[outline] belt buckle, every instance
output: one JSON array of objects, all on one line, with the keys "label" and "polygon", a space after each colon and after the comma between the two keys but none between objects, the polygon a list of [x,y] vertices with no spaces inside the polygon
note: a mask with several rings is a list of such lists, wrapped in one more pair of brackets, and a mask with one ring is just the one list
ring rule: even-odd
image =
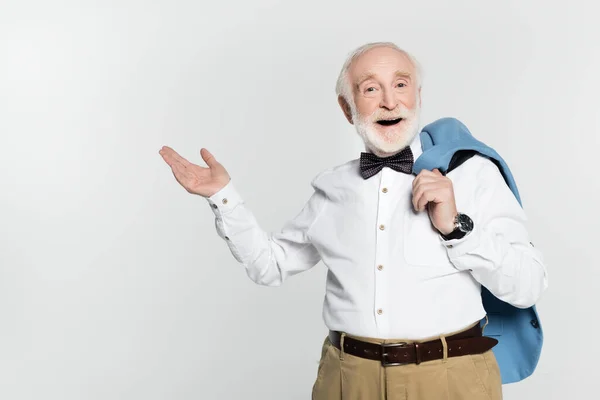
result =
[{"label": "belt buckle", "polygon": [[387,360],[387,356],[389,355],[386,350],[387,348],[396,347],[405,347],[409,344],[406,342],[400,342],[398,343],[381,344],[382,349],[381,353],[382,357],[381,362],[383,367],[392,366],[397,366],[410,364],[410,362],[388,362]]}]

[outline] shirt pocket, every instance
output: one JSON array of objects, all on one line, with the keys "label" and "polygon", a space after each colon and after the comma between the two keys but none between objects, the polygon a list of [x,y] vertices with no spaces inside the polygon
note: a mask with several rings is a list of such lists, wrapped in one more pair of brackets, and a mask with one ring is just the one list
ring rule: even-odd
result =
[{"label": "shirt pocket", "polygon": [[416,266],[446,266],[451,264],[447,254],[447,251],[440,238],[437,229],[432,225],[427,211],[416,212],[409,208],[405,213],[404,218],[404,231],[403,239],[405,260],[408,264]]}]

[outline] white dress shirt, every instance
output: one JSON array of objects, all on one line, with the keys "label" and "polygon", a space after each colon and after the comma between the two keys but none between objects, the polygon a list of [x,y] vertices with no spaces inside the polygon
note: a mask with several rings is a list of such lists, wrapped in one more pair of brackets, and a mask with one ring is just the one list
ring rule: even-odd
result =
[{"label": "white dress shirt", "polygon": [[[525,225],[527,217],[494,163],[477,154],[447,175],[452,181],[458,210],[470,216],[474,222],[474,230],[464,238],[445,241],[431,223],[427,211],[415,212],[412,203],[412,183],[415,176],[384,167],[377,175],[365,180],[359,174],[359,158],[319,173],[312,181],[313,193],[299,213],[285,224],[280,232],[264,232],[231,181],[217,193],[207,199],[214,213],[217,232],[226,242],[236,260],[243,264],[250,279],[260,285],[279,286],[288,277],[309,269],[321,260],[328,269],[323,311],[323,318],[327,328],[355,335],[386,339],[422,339],[463,329],[485,316],[481,295],[481,284],[499,298],[515,306],[525,308],[534,305],[547,286],[546,270],[540,252],[532,245]],[[418,134],[410,145],[415,159],[422,153]]]}]

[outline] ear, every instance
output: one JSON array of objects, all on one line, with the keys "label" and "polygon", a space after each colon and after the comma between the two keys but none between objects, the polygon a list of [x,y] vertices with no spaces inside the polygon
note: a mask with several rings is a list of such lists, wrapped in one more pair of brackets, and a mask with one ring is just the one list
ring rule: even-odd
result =
[{"label": "ear", "polygon": [[338,96],[338,102],[345,116],[350,124],[353,124],[352,115],[352,114],[350,106],[343,96],[339,95],[341,96]]},{"label": "ear", "polygon": [[420,86],[418,90],[419,98],[419,108],[421,108],[422,99],[421,94],[421,88]]}]

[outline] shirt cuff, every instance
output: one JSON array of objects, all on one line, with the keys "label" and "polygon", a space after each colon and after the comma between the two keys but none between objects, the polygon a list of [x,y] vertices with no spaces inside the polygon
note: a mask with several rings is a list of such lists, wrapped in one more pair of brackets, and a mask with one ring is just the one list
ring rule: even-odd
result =
[{"label": "shirt cuff", "polygon": [[439,239],[446,248],[448,256],[451,260],[459,257],[463,255],[471,252],[477,248],[480,244],[480,231],[476,226],[471,232],[462,238],[458,239],[445,240],[440,234]]},{"label": "shirt cuff", "polygon": [[211,207],[211,209],[217,218],[219,218],[223,215],[231,211],[236,207],[243,202],[243,200],[240,195],[237,191],[232,182],[231,179],[223,188],[216,193],[206,199]]}]

